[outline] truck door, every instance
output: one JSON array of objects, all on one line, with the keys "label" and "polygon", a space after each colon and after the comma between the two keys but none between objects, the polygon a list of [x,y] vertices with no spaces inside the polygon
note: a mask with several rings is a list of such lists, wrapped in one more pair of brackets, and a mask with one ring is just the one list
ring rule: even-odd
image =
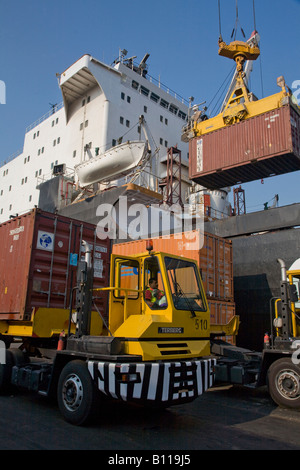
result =
[{"label": "truck door", "polygon": [[131,315],[141,314],[141,298],[140,275],[141,271],[139,259],[132,257],[125,257],[118,255],[112,255],[112,263],[110,289],[110,298],[109,329],[113,334],[127,318]]}]

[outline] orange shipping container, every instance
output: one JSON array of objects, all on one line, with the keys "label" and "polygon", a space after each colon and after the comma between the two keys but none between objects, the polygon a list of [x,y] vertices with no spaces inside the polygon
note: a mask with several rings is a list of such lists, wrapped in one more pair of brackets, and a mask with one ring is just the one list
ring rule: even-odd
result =
[{"label": "orange shipping container", "polygon": [[[229,301],[233,301],[233,275],[232,252],[232,242],[205,232],[202,238],[196,230],[192,232],[188,232],[180,238],[181,234],[153,238],[154,251],[159,251],[182,256],[196,260],[198,262],[201,273],[205,291],[208,298],[218,300]],[[115,254],[126,255],[130,256],[142,252],[146,252],[146,240],[136,240],[130,242],[113,244],[112,252]],[[189,241],[198,235],[198,244]]]}]

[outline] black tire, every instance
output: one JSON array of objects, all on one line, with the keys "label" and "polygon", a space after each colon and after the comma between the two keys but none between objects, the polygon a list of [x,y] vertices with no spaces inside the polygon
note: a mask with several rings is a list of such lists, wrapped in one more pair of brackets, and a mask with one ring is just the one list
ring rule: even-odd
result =
[{"label": "black tire", "polygon": [[65,420],[70,423],[76,425],[82,425],[87,423],[94,413],[97,402],[98,394],[88,370],[85,362],[78,360],[70,361],[63,369],[58,380],[57,395],[59,408]]},{"label": "black tire", "polygon": [[270,395],[276,404],[285,408],[296,409],[300,409],[300,370],[299,366],[293,363],[291,358],[281,358],[273,363],[268,370],[268,386]]}]

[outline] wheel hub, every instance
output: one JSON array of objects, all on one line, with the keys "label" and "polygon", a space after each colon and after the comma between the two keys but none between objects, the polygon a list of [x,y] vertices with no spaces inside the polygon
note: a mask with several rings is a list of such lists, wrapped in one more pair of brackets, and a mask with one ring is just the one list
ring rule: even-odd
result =
[{"label": "wheel hub", "polygon": [[64,405],[68,410],[72,412],[76,411],[79,407],[82,401],[83,397],[83,388],[82,383],[80,379],[75,373],[66,378],[63,388],[62,392]]},{"label": "wheel hub", "polygon": [[294,399],[298,398],[300,394],[300,382],[298,374],[291,370],[285,370],[280,373],[277,380],[277,386],[278,390],[284,398]]}]

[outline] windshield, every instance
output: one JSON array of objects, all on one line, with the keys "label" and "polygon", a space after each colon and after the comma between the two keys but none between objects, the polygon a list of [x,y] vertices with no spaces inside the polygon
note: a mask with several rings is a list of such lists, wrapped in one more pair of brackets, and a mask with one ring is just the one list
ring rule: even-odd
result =
[{"label": "windshield", "polygon": [[166,268],[173,300],[175,308],[179,310],[201,311],[205,311],[205,305],[195,263],[186,260],[167,257],[165,257],[165,264]]}]

